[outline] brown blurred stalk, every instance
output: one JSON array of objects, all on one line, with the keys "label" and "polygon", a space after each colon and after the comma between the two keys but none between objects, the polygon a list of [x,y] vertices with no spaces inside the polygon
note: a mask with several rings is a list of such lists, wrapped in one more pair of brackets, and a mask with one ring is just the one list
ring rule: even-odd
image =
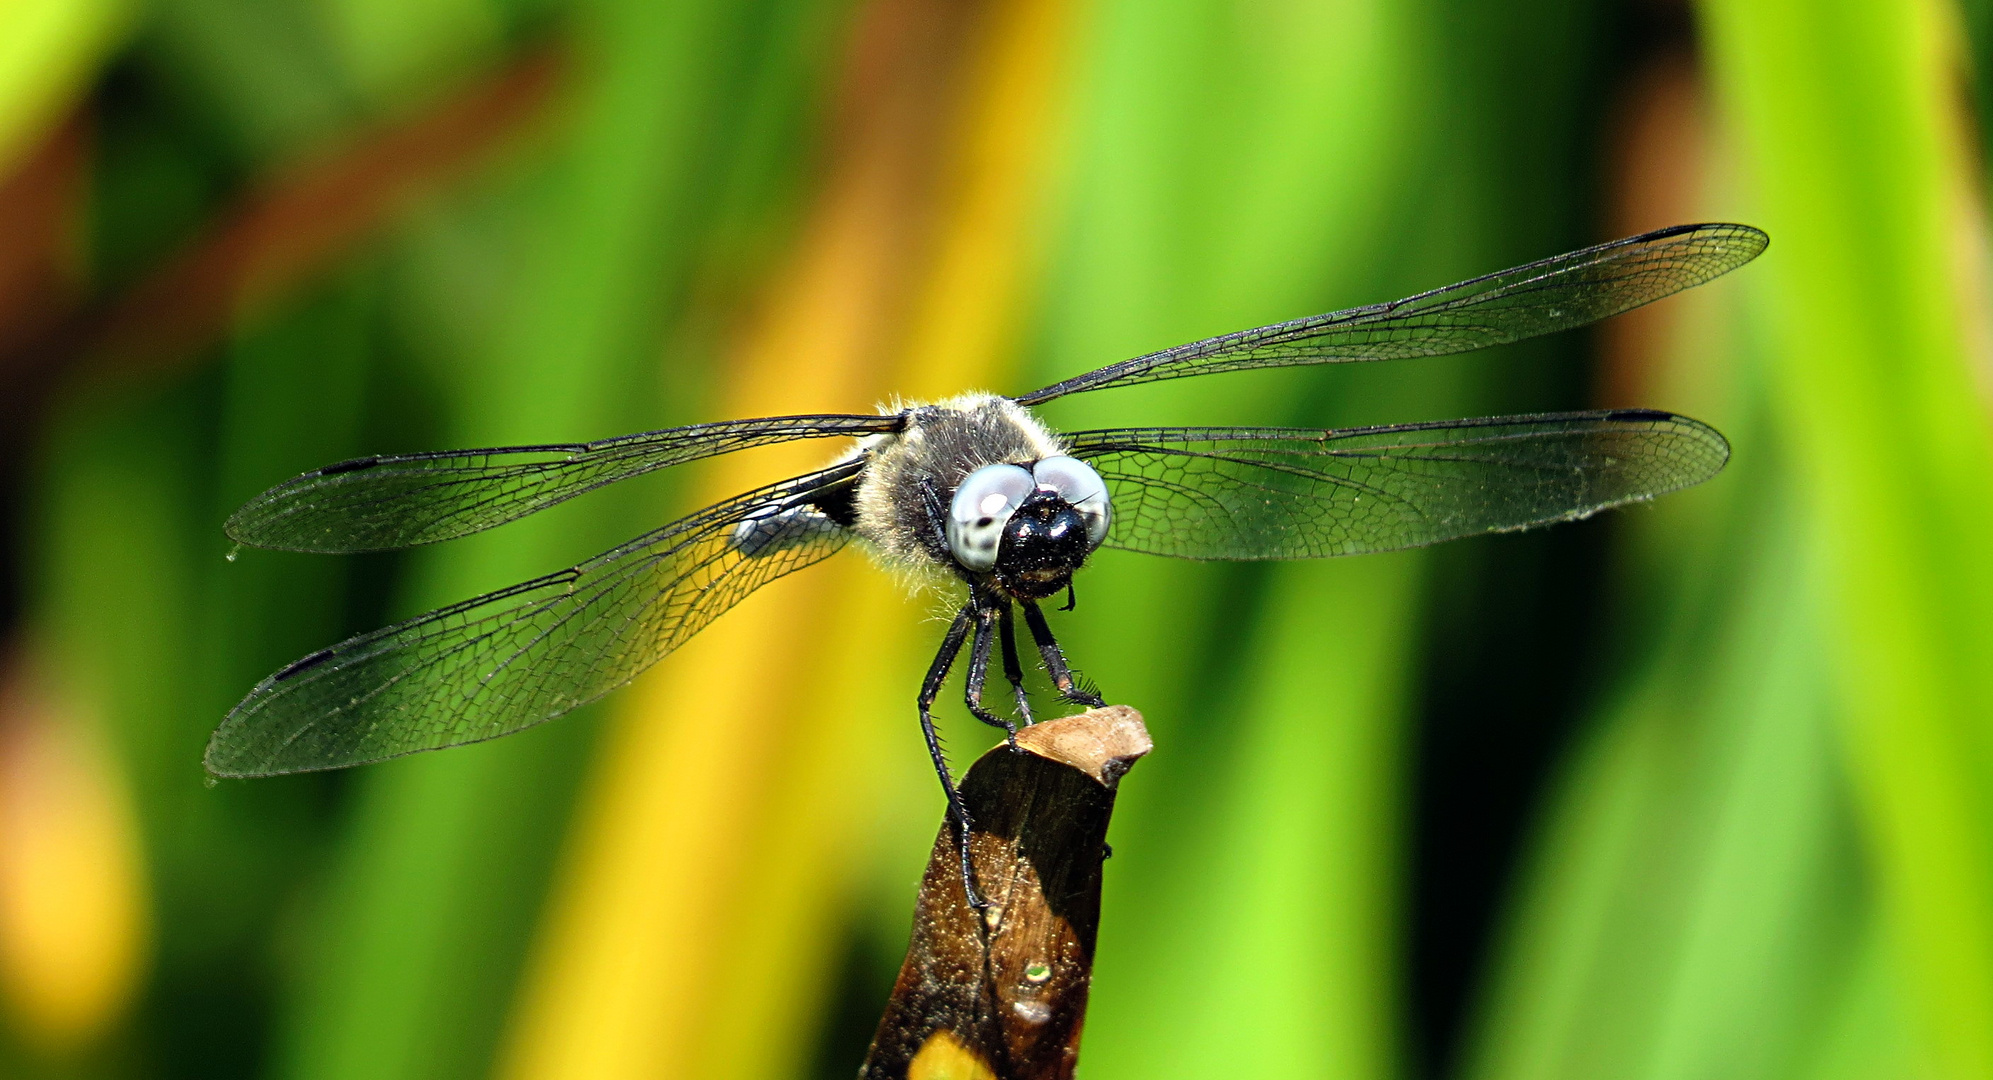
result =
[{"label": "brown blurred stalk", "polygon": [[1120,777],[1153,747],[1138,712],[1125,706],[1112,706],[1027,728],[1018,735],[1016,750],[1000,745],[979,758],[962,780],[962,793],[973,822],[971,848],[975,879],[990,905],[980,913],[967,904],[952,823],[940,827],[920,891],[908,953],[860,1076],[864,1080],[1064,1080],[1075,1073],[1097,935],[1106,831]]},{"label": "brown blurred stalk", "polygon": [[[347,255],[414,201],[485,163],[494,149],[509,142],[544,115],[562,79],[563,56],[549,45],[529,52],[422,111],[359,133],[344,145],[283,168],[251,190],[125,292],[90,304],[52,295],[39,305],[33,340],[0,341],[8,354],[0,365],[0,429],[23,431],[51,390],[69,381],[167,371],[195,356],[236,321],[290,294]],[[23,183],[39,177],[35,162],[64,167],[80,184],[79,122],[58,130],[25,172]],[[34,221],[62,221],[59,215],[35,214]]]}]

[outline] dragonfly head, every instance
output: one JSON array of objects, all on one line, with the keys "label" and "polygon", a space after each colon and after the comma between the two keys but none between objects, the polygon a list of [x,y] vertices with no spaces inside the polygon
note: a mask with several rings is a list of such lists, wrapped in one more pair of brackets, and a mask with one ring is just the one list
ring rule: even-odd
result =
[{"label": "dragonfly head", "polygon": [[951,554],[966,570],[990,574],[1000,588],[1021,599],[1041,599],[1063,591],[1089,554],[1104,541],[1111,516],[1105,483],[1091,467],[1069,456],[1045,457],[1029,467],[1004,463],[981,468],[963,480],[952,500],[946,531]]},{"label": "dragonfly head", "polygon": [[1062,592],[1093,549],[1085,519],[1079,509],[1056,493],[1040,489],[1020,505],[1005,526],[992,573],[1000,587],[1012,595],[1025,599],[1042,599]]}]

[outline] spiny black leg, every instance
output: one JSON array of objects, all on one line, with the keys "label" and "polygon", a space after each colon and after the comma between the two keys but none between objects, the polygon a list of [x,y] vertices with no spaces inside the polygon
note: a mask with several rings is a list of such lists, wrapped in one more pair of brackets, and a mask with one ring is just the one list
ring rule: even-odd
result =
[{"label": "spiny black leg", "polygon": [[932,716],[932,707],[976,617],[976,602],[972,599],[957,615],[950,626],[923,683],[917,703],[922,729],[932,761],[944,790],[950,814],[957,827],[960,866],[967,900],[973,908],[980,910],[988,906],[974,886],[970,858],[970,819],[952,778]]},{"label": "spiny black leg", "polygon": [[1012,687],[1022,725],[1029,726],[1034,723],[1025,686],[1023,669],[1017,649],[1011,608],[1008,601],[1003,601],[999,609],[999,629],[1005,675]]},{"label": "spiny black leg", "polygon": [[971,648],[969,665],[965,678],[965,703],[969,711],[982,722],[1006,730],[1013,747],[1015,743],[1016,726],[1008,720],[995,714],[983,706],[982,698],[986,682],[990,656],[998,618],[997,609],[988,602],[988,598],[980,597],[970,602],[978,607],[975,619],[975,635]]},{"label": "spiny black leg", "polygon": [[1071,702],[1102,708],[1105,703],[1103,698],[1079,685],[1067,663],[1041,611],[1033,601],[1021,600],[1027,625],[1039,649],[1048,673],[1063,698]]},{"label": "spiny black leg", "polygon": [[937,556],[944,559],[948,558],[949,548],[945,523],[947,519],[941,499],[931,480],[922,479],[919,486],[928,515],[928,523],[930,530],[930,541]]}]

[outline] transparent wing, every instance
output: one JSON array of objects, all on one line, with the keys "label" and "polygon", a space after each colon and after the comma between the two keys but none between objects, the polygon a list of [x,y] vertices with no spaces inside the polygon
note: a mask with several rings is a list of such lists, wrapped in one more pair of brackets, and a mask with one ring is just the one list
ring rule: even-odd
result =
[{"label": "transparent wing", "polygon": [[1323,557],[1408,548],[1480,533],[1514,530],[1585,517],[1597,511],[1696,484],[1717,474],[1728,459],[1729,445],[1716,430],[1686,417],[1646,409],[1489,418],[1344,430],[1226,428],[1094,430],[1066,436],[1073,455],[1088,460],[1110,485],[1114,518],[1105,546],[1183,558],[1248,560]]},{"label": "transparent wing", "polygon": [[508,522],[619,480],[701,458],[801,438],[855,436],[898,429],[903,420],[893,415],[824,414],[753,419],[696,425],[579,444],[511,447],[359,458],[309,472],[265,491],[240,508],[224,526],[230,538],[250,546],[307,552],[334,553],[384,550],[450,539]]},{"label": "transparent wing", "polygon": [[1297,365],[1367,361],[1459,353],[1585,325],[1706,282],[1754,259],[1769,243],[1764,232],[1739,224],[1705,224],[1674,227],[1535,262],[1389,303],[1345,310],[1210,338],[1113,364],[1016,398],[1028,406],[1084,391],[1218,372]]},{"label": "transparent wing", "polygon": [[495,738],[561,715],[629,681],[761,585],[827,557],[841,548],[851,535],[811,505],[810,500],[857,475],[854,463],[765,487],[708,508],[567,570],[441,609],[309,655],[264,680],[229,714],[212,737],[205,760],[211,774],[240,777],[329,769]]}]

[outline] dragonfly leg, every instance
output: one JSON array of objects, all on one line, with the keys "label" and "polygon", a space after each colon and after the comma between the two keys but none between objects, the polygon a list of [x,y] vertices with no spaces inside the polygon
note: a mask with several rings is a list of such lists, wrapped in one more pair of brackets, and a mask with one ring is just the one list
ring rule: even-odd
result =
[{"label": "dragonfly leg", "polygon": [[1013,690],[1019,716],[1023,725],[1028,726],[1034,723],[1025,686],[1023,669],[1016,644],[1013,618],[1010,604],[1005,600],[999,609],[999,629],[1005,675]]},{"label": "dragonfly leg", "polygon": [[932,707],[977,616],[977,602],[973,599],[960,610],[951,624],[923,682],[917,704],[923,734],[937,775],[943,787],[950,815],[957,832],[959,858],[966,898],[973,908],[980,910],[988,906],[974,886],[970,857],[970,819],[951,774],[933,718]]},{"label": "dragonfly leg", "polygon": [[1093,690],[1081,684],[1067,663],[1039,607],[1033,601],[1021,600],[1027,625],[1038,648],[1048,673],[1063,698],[1070,702],[1096,707],[1104,707],[1104,699]]},{"label": "dragonfly leg", "polygon": [[992,649],[998,623],[998,609],[989,597],[978,597],[970,602],[977,608],[975,615],[975,632],[965,679],[964,702],[971,714],[986,724],[1006,730],[1011,744],[1015,744],[1017,725],[985,708],[982,701]]},{"label": "dragonfly leg", "polygon": [[[931,480],[923,479],[919,485],[924,506],[927,512],[930,535],[929,542],[938,557],[946,558],[949,548],[945,523],[947,519],[943,502]],[[976,600],[972,592],[972,604]]]}]

